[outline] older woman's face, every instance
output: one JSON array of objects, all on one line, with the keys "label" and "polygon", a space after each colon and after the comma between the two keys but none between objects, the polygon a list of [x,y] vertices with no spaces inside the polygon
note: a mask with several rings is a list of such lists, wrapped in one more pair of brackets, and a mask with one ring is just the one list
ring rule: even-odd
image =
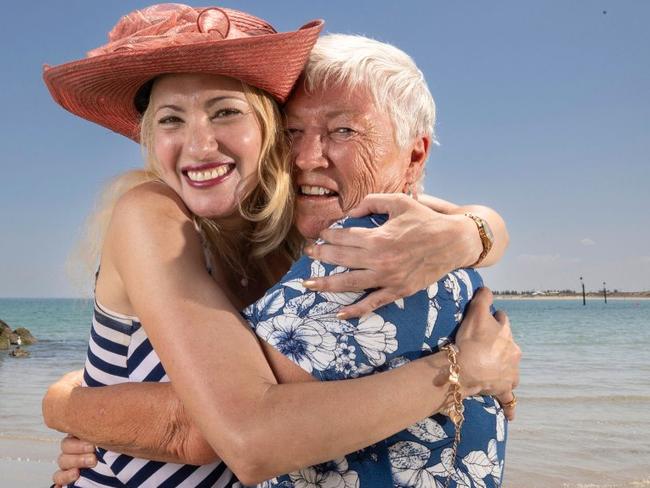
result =
[{"label": "older woman's face", "polygon": [[402,192],[405,186],[406,172],[411,159],[411,148],[400,149],[394,139],[392,123],[387,113],[375,107],[371,94],[364,88],[352,90],[333,87],[308,94],[300,87],[286,106],[287,127],[292,140],[292,153],[297,191],[295,223],[302,235],[308,238],[316,238],[319,232],[330,225],[359,203],[369,192]]}]

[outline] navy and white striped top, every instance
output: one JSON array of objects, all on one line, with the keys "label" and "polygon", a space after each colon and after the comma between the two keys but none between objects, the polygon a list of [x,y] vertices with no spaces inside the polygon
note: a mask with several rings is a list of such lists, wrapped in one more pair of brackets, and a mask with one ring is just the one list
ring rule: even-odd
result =
[{"label": "navy and white striped top", "polygon": [[[84,372],[83,385],[90,387],[105,386],[128,382],[169,382],[168,377],[142,326],[137,318],[110,311],[95,301],[94,314]],[[70,487],[125,487],[129,488],[144,487],[170,488],[175,487],[191,488],[228,487],[239,485],[235,477],[223,462],[200,466],[167,463],[136,458],[97,447],[96,452],[98,463],[93,469],[80,469],[80,478]]]}]

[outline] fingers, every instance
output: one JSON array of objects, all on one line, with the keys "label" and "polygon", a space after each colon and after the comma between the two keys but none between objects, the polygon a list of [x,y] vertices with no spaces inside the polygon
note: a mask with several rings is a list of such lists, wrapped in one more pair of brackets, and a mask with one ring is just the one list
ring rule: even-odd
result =
[{"label": "fingers", "polygon": [[493,295],[490,289],[486,287],[480,287],[474,294],[471,303],[477,304],[475,305],[489,308],[493,303]]},{"label": "fingers", "polygon": [[311,258],[326,263],[350,268],[365,269],[369,267],[373,263],[368,258],[368,253],[363,249],[355,247],[344,247],[336,245],[324,244],[306,247],[304,251]]},{"label": "fingers", "polygon": [[511,328],[509,319],[506,313],[501,310],[497,310],[494,315],[495,320],[502,326],[501,335],[513,341],[512,329]]},{"label": "fingers", "polygon": [[377,279],[374,272],[369,270],[358,270],[341,273],[319,278],[313,278],[303,281],[303,285],[307,288],[313,291],[342,292],[362,292],[376,285]]},{"label": "fingers", "polygon": [[489,314],[491,305],[493,301],[493,297],[492,293],[488,288],[482,287],[475,292],[472,299],[469,304],[468,309],[467,315],[478,315]]},{"label": "fingers", "polygon": [[74,482],[80,477],[79,469],[82,468],[94,467],[97,463],[97,459],[94,453],[94,446],[87,442],[72,436],[68,434],[61,442],[61,453],[57,459],[57,463],[60,469],[55,472],[52,478],[56,486],[64,486]]},{"label": "fingers", "polygon": [[363,241],[373,234],[375,229],[359,227],[350,227],[348,228],[342,228],[326,229],[320,232],[320,237],[328,243],[341,246],[358,247],[362,247]]},{"label": "fingers", "polygon": [[497,399],[499,402],[507,419],[510,421],[514,420],[515,416],[516,405],[507,406],[507,405],[515,399],[514,393],[511,391],[505,394],[497,396]]},{"label": "fingers", "polygon": [[348,213],[351,217],[359,217],[374,213],[377,214],[388,214],[391,216],[402,212],[410,202],[416,201],[402,194],[394,194],[386,193],[384,194],[368,194],[360,204]]},{"label": "fingers", "polygon": [[504,414],[508,421],[512,421],[515,420],[515,416],[516,406],[512,406],[514,407],[504,407],[503,410]]},{"label": "fingers", "polygon": [[399,298],[394,294],[381,289],[369,294],[367,297],[355,304],[343,308],[337,315],[338,318],[343,319],[347,319],[353,317],[361,317],[383,306],[393,302]]},{"label": "fingers", "polygon": [[73,469],[80,468],[94,467],[97,463],[97,457],[93,454],[65,454],[61,453],[57,459],[57,464],[61,470],[69,470]]},{"label": "fingers", "polygon": [[58,470],[53,474],[52,479],[55,484],[56,488],[67,485],[73,483],[79,478],[80,474],[78,469],[71,469],[69,470]]},{"label": "fingers", "polygon": [[509,318],[505,312],[501,310],[497,310],[494,315],[494,317],[502,326],[510,328],[510,323]]},{"label": "fingers", "polygon": [[60,443],[62,453],[67,454],[79,455],[80,454],[90,454],[94,453],[94,445],[88,442],[82,440],[70,435],[65,436]]}]

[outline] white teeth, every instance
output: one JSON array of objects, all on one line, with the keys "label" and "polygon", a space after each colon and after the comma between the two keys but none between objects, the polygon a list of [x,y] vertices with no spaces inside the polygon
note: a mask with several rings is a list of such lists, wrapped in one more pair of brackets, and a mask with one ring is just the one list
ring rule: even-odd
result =
[{"label": "white teeth", "polygon": [[188,171],[187,174],[190,180],[199,182],[214,179],[224,175],[229,171],[229,165],[224,164],[212,169],[201,171]]},{"label": "white teeth", "polygon": [[313,186],[301,185],[300,188],[302,194],[309,195],[329,195],[335,192],[326,188],[318,186]]}]

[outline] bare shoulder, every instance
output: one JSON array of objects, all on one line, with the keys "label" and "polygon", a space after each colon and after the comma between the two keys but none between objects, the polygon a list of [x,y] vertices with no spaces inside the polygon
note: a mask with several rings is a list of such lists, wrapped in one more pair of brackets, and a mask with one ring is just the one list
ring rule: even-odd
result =
[{"label": "bare shoulder", "polygon": [[172,228],[177,229],[193,221],[190,212],[176,192],[163,183],[152,181],[136,186],[120,197],[114,208],[109,231],[122,233],[132,231],[134,226],[144,232],[156,229]]},{"label": "bare shoulder", "polygon": [[136,252],[136,247],[141,250],[154,248],[171,252],[182,249],[186,251],[200,246],[200,239],[194,228],[191,214],[178,195],[165,184],[157,182],[149,182],[137,186],[124,194],[116,203],[108,229],[106,241],[116,250],[128,251],[129,255]]},{"label": "bare shoulder", "polygon": [[141,184],[133,188],[120,197],[116,204],[114,211],[114,216],[120,218],[140,218],[151,219],[162,218],[173,219],[181,221],[191,220],[191,216],[186,206],[176,192],[168,186],[160,182],[153,181]]}]

